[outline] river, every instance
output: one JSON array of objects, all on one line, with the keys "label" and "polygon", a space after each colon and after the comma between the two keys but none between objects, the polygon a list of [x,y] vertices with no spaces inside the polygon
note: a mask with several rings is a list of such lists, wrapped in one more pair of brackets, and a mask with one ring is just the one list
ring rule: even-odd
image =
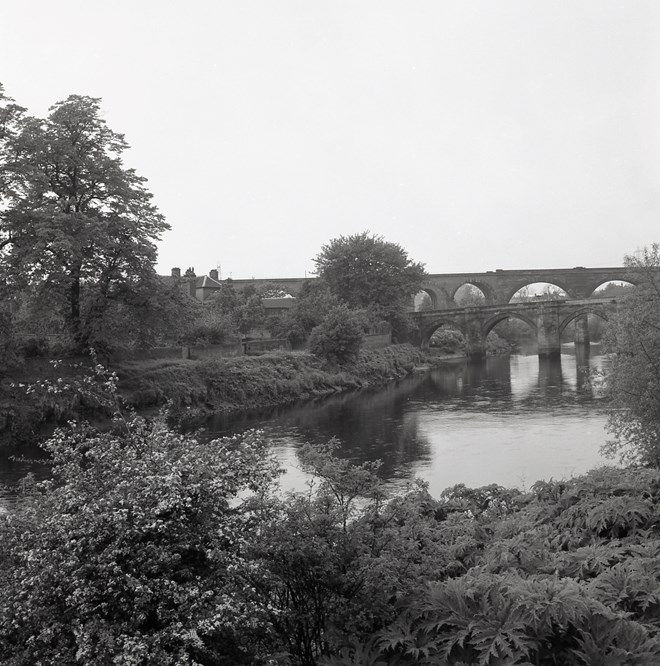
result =
[{"label": "river", "polygon": [[[560,359],[540,361],[536,355],[494,356],[476,364],[463,360],[444,363],[441,368],[409,377],[381,389],[345,394],[312,402],[234,417],[215,416],[206,423],[208,436],[221,436],[260,427],[287,471],[282,480],[284,489],[303,489],[307,478],[299,467],[297,452],[304,442],[325,442],[334,437],[339,441],[338,454],[357,462],[382,460],[381,474],[393,488],[402,488],[416,476],[428,481],[431,493],[437,496],[443,489],[459,482],[473,487],[492,483],[528,489],[537,479],[566,478],[607,462],[599,454],[599,447],[606,441],[605,422],[597,382],[589,379],[606,369],[607,359],[592,345],[592,355],[576,354],[573,346],[565,346]],[[20,478],[30,470],[41,479],[48,474],[48,465],[14,461],[0,457],[0,509],[13,501]]]},{"label": "river", "polygon": [[592,344],[592,355],[576,357],[573,345],[566,345],[560,359],[542,361],[535,355],[495,356],[474,364],[462,359],[425,374],[411,376],[384,388],[328,398],[317,402],[232,418],[217,416],[205,424],[210,434],[220,436],[258,427],[264,432],[287,471],[282,481],[283,488],[301,489],[306,478],[299,468],[296,452],[304,442],[325,442],[334,437],[340,441],[338,454],[355,462],[382,460],[381,474],[392,486],[403,487],[416,476],[427,481],[433,495],[456,483],[477,486],[494,483],[528,489],[538,479],[566,478],[607,462],[598,451],[607,438],[598,385],[595,378],[606,369],[607,358],[597,353],[597,346]]}]

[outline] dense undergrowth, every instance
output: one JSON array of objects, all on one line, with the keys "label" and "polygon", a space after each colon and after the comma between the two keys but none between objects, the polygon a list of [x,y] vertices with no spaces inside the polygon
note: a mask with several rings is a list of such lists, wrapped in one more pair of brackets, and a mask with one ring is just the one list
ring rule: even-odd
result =
[{"label": "dense undergrowth", "polygon": [[250,357],[192,361],[159,361],[124,363],[119,369],[121,392],[127,402],[138,409],[163,405],[168,401],[174,413],[182,417],[186,413],[227,412],[278,405],[343,391],[377,385],[406,375],[426,358],[420,350],[408,345],[395,345],[377,350],[363,350],[355,362],[344,366],[332,366],[310,354],[299,352],[279,352]]},{"label": "dense undergrowth", "polygon": [[472,490],[460,484],[433,498],[422,483],[395,497],[388,497],[371,464],[358,467],[334,457],[332,447],[303,447],[299,462],[316,480],[308,492],[284,495],[275,491],[276,466],[258,432],[204,443],[172,431],[160,420],[118,417],[112,430],[100,433],[80,423],[57,433],[45,446],[54,459],[53,480],[30,486],[15,511],[0,517],[0,662],[12,666],[76,664],[254,666],[652,666],[660,663],[660,475],[657,470],[604,468],[568,481],[537,482],[527,494],[493,485]]},{"label": "dense undergrowth", "polygon": [[[418,562],[426,562],[426,569],[409,590],[395,582],[392,589],[396,618],[371,634],[354,636],[339,653],[322,661],[335,666],[390,664],[452,664],[617,665],[660,664],[660,473],[651,470],[602,468],[566,482],[537,482],[528,495],[496,486],[473,489],[458,485],[445,491],[437,501],[422,493],[395,500],[385,513],[396,512],[402,504],[421,513],[410,522],[417,523]],[[395,543],[412,524],[396,523],[390,540]]]},{"label": "dense undergrowth", "polygon": [[[420,350],[408,345],[394,345],[382,349],[361,351],[355,362],[344,366],[333,366],[310,354],[299,352],[275,352],[261,355],[209,360],[152,360],[120,363],[115,369],[119,377],[119,390],[126,404],[147,412],[168,404],[172,420],[193,423],[211,413],[218,412],[228,413],[280,405],[343,391],[379,385],[410,373],[416,365],[431,361]],[[0,380],[0,446],[17,449],[22,443],[34,441],[43,432],[70,419],[108,420],[110,415],[102,401],[88,391],[79,392],[78,388],[90,365],[90,361],[71,365],[65,362],[39,368],[40,381],[31,383],[29,377],[21,377],[23,382],[6,377]],[[48,377],[59,378],[62,389],[53,393],[43,380]]]}]

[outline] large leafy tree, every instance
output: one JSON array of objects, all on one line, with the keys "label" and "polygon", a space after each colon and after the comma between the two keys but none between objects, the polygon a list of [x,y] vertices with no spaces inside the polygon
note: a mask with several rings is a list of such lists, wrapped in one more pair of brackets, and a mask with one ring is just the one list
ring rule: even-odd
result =
[{"label": "large leafy tree", "polygon": [[413,296],[419,291],[425,273],[423,264],[412,261],[405,250],[398,244],[386,241],[380,236],[366,232],[335,238],[322,248],[315,261],[319,277],[337,297],[353,309],[367,309],[381,318],[394,323],[407,310]]},{"label": "large leafy tree", "polygon": [[6,98],[1,100],[6,129],[0,131],[3,208],[0,212],[0,238],[9,286],[15,293],[27,294],[39,310],[45,307],[59,314],[65,328],[79,347],[93,344],[112,318],[122,313],[144,309],[161,286],[155,278],[156,241],[169,226],[153,204],[144,179],[122,163],[122,155],[128,146],[123,136],[111,130],[101,116],[100,99],[74,95],[54,105],[45,120],[27,116]]}]

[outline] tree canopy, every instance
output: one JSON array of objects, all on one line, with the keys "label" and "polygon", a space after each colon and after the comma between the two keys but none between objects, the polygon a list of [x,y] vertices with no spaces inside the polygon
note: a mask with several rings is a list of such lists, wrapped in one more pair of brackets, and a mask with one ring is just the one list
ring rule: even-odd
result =
[{"label": "tree canopy", "polygon": [[324,245],[315,260],[318,276],[338,298],[354,309],[368,309],[381,315],[383,319],[390,321],[407,308],[412,298],[419,290],[425,273],[423,264],[412,261],[405,250],[398,244],[386,241],[380,236],[366,232],[337,238]]},{"label": "tree canopy", "polygon": [[144,179],[123,164],[122,156],[128,146],[123,136],[110,129],[102,116],[99,98],[73,95],[51,107],[47,119],[32,118],[5,96],[0,97],[0,161],[2,205],[0,212],[0,242],[7,286],[12,293],[26,295],[43,310],[45,304],[60,316],[65,330],[80,348],[93,344],[113,319],[122,318],[122,312],[132,313],[122,321],[122,328],[134,320],[132,315],[146,308],[163,286],[155,274],[156,242],[169,226],[152,202]]}]

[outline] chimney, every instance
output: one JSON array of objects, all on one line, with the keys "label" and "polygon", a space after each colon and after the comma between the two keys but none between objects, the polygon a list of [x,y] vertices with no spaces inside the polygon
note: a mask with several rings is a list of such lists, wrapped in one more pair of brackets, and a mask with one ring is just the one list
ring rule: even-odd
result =
[{"label": "chimney", "polygon": [[209,272],[209,276],[213,279],[217,281],[219,280],[219,276],[218,271],[217,269],[211,269]]},{"label": "chimney", "polygon": [[171,276],[175,278],[180,279],[181,277],[181,269],[178,267],[173,267],[171,270]]}]

